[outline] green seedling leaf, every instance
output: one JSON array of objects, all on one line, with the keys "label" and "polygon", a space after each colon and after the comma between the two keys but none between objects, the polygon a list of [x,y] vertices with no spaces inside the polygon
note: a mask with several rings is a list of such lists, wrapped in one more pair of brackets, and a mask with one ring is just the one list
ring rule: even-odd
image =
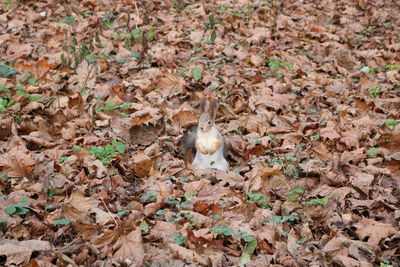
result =
[{"label": "green seedling leaf", "polygon": [[136,39],[136,41],[141,39],[142,35],[142,30],[139,28],[135,28],[131,33],[134,39],[135,41]]},{"label": "green seedling leaf", "polygon": [[252,255],[254,251],[257,246],[257,240],[252,240],[246,244],[245,249],[244,249],[240,258],[240,262],[239,262],[241,267],[248,263],[251,259],[251,255]]},{"label": "green seedling leaf", "polygon": [[6,109],[14,104],[14,100],[13,99],[9,99],[0,97],[0,112],[5,111],[6,111]]},{"label": "green seedling leaf", "polygon": [[77,151],[81,151],[84,149],[82,147],[75,145],[74,147],[73,145],[73,150]]},{"label": "green seedling leaf", "polygon": [[41,97],[37,96],[31,95],[23,91],[26,88],[22,88],[17,90],[17,95],[20,95],[25,97],[33,101],[37,101],[41,100]]},{"label": "green seedling leaf", "polygon": [[114,148],[120,153],[124,153],[126,150],[126,145],[124,143],[116,141],[117,140],[112,140],[112,142],[111,143]]},{"label": "green seedling leaf", "polygon": [[400,71],[400,65],[387,65],[386,68],[388,70],[395,70]]},{"label": "green seedling leaf", "polygon": [[64,156],[60,157],[60,163],[64,163],[69,157],[70,156]]},{"label": "green seedling leaf", "polygon": [[3,64],[0,64],[0,78],[8,78],[18,73],[16,70]]},{"label": "green seedling leaf", "polygon": [[10,218],[0,218],[0,223],[7,223],[8,222]]},{"label": "green seedling leaf", "polygon": [[272,216],[266,219],[266,221],[273,222],[281,223],[282,224],[286,222],[287,221],[294,222],[292,221],[297,221],[299,218],[297,216],[291,215],[287,215],[289,216]]},{"label": "green seedling leaf", "polygon": [[178,179],[182,182],[187,182],[191,180],[187,177],[182,177]]},{"label": "green seedling leaf", "polygon": [[199,81],[202,77],[202,69],[199,67],[194,67],[194,69],[193,67],[191,71],[192,73],[192,77],[193,77],[195,81]]},{"label": "green seedling leaf", "polygon": [[166,210],[158,210],[156,213],[156,215],[162,215],[166,214]]},{"label": "green seedling leaf", "polygon": [[380,87],[376,87],[372,89],[369,91],[369,93],[372,97],[376,97],[380,92],[381,88],[380,90]]},{"label": "green seedling leaf", "polygon": [[10,89],[4,86],[0,86],[0,92],[10,92]]},{"label": "green seedling leaf", "polygon": [[119,58],[115,60],[117,63],[126,63],[130,60],[127,58]]},{"label": "green seedling leaf", "polygon": [[47,205],[45,208],[45,211],[49,211],[53,209],[54,209],[54,205],[53,204],[49,204],[51,205]]},{"label": "green seedling leaf", "polygon": [[28,72],[24,74],[24,76],[19,79],[20,84],[21,83],[25,83],[31,76],[32,78],[32,74],[29,72]]},{"label": "green seedling leaf", "polygon": [[130,212],[130,210],[124,210],[117,212],[117,216],[120,217],[122,217],[128,215]]},{"label": "green seedling leaf", "polygon": [[212,82],[210,85],[210,89],[213,90],[217,90],[219,88],[219,84],[216,82]]},{"label": "green seedling leaf", "polygon": [[57,226],[62,226],[67,225],[71,223],[71,220],[69,219],[64,218],[66,219],[61,219],[54,221],[54,225]]},{"label": "green seedling leaf", "polygon": [[191,200],[195,198],[194,194],[189,192],[185,192],[184,196],[186,200],[190,201]]},{"label": "green seedling leaf", "polygon": [[179,233],[174,234],[172,237],[175,241],[176,243],[177,244],[181,246],[184,246],[186,242],[185,238]]},{"label": "green seedling leaf", "polygon": [[320,139],[320,135],[318,134],[314,135],[312,135],[311,138],[313,140],[319,140]]},{"label": "green seedling leaf", "polygon": [[153,28],[150,28],[150,29],[147,35],[146,36],[146,40],[148,41],[152,41],[156,35],[157,31]]},{"label": "green seedling leaf", "polygon": [[248,16],[244,14],[241,14],[241,13],[234,11],[229,12],[234,16],[241,18],[248,18]]},{"label": "green seedling leaf", "polygon": [[229,236],[233,234],[233,229],[228,227],[220,226],[215,226],[212,228],[212,232],[213,231],[218,234],[223,234],[225,236]]},{"label": "green seedling leaf", "polygon": [[71,26],[73,26],[77,24],[77,23],[76,19],[72,16],[66,16],[68,17],[64,17],[60,22],[62,24],[67,24]]},{"label": "green seedling leaf", "polygon": [[139,59],[141,57],[141,53],[139,52],[133,52],[133,53],[129,55],[130,58]]},{"label": "green seedling leaf", "polygon": [[359,70],[362,72],[366,73],[370,73],[370,68],[368,66],[364,66]]},{"label": "green seedling leaf", "polygon": [[378,148],[372,147],[370,148],[369,149],[369,157],[372,158],[376,156],[379,150]]},{"label": "green seedling leaf", "polygon": [[149,226],[146,221],[142,221],[139,226],[139,227],[144,233],[148,233],[149,231]]},{"label": "green seedling leaf", "polygon": [[303,238],[298,240],[296,240],[297,245],[298,244],[303,244],[307,242],[308,240],[308,238],[306,237]]},{"label": "green seedling leaf", "polygon": [[3,210],[6,212],[6,213],[11,215],[16,213],[17,207],[16,209],[15,205],[10,205],[8,206]]},{"label": "green seedling leaf", "polygon": [[154,193],[150,192],[146,192],[143,196],[143,198],[147,201],[153,202],[154,201],[158,198],[157,197]]},{"label": "green seedling leaf", "polygon": [[296,189],[292,189],[292,190],[288,192],[288,195],[299,194],[303,194],[304,192],[304,190],[300,188],[294,188]]},{"label": "green seedling leaf", "polygon": [[210,36],[209,43],[214,43],[216,39],[217,35],[215,30],[213,31],[212,31]]},{"label": "green seedling leaf", "polygon": [[392,129],[397,126],[397,124],[396,120],[392,119],[388,119],[385,121],[387,128],[388,126],[391,130]]},{"label": "green seedling leaf", "polygon": [[326,206],[328,203],[328,198],[324,197],[324,198],[317,199],[313,199],[307,202],[302,203],[307,206],[315,205],[319,205]]},{"label": "green seedling leaf", "polygon": [[86,61],[87,61],[88,64],[93,64],[97,63],[97,61],[94,55],[90,53],[91,54],[87,54],[84,56]]}]

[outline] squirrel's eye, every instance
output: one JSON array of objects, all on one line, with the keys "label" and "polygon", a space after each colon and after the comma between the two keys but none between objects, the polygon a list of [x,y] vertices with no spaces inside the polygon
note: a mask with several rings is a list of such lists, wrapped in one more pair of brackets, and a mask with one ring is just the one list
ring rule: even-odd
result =
[{"label": "squirrel's eye", "polygon": [[211,123],[211,121],[208,121],[209,126]]}]

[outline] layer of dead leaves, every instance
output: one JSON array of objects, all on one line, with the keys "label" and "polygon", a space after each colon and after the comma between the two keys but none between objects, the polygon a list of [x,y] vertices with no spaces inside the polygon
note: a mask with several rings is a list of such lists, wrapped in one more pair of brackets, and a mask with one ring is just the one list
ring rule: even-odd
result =
[{"label": "layer of dead leaves", "polygon": [[[165,1],[27,1],[4,1],[0,14],[0,89],[1,99],[14,100],[0,112],[0,264],[34,266],[238,266],[400,266],[400,127],[398,121],[400,117],[400,5],[398,1],[250,1],[246,0],[196,1],[189,0]],[[228,140],[231,171],[189,171],[180,152],[180,140],[184,132],[197,122],[196,108],[202,95],[218,97],[221,104],[217,125]],[[126,145],[125,153],[116,153],[105,160],[90,153],[92,147],[104,147],[116,141]],[[17,71],[13,74],[5,65]]]}]

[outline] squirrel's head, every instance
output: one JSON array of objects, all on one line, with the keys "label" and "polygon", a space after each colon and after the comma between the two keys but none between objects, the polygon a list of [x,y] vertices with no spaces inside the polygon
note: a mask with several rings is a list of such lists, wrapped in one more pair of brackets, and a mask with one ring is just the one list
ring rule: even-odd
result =
[{"label": "squirrel's head", "polygon": [[214,126],[215,128],[215,119],[217,114],[218,108],[218,99],[212,99],[207,110],[207,100],[203,99],[200,104],[200,113],[201,113],[198,126],[201,131],[204,132],[209,132]]}]

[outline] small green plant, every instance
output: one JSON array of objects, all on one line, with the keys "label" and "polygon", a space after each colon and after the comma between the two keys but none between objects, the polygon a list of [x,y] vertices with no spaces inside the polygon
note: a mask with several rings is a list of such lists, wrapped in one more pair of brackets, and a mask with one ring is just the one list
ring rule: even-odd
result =
[{"label": "small green plant", "polygon": [[8,222],[10,218],[0,218],[0,224],[3,223],[7,223]]},{"label": "small green plant", "polygon": [[284,68],[286,69],[290,69],[292,68],[292,64],[288,62],[284,62],[273,60],[269,60],[268,63],[268,67],[271,69],[276,71]]},{"label": "small green plant", "polygon": [[369,157],[372,158],[376,156],[379,150],[379,149],[375,147],[371,147],[370,149],[369,147]]},{"label": "small green plant", "polygon": [[122,217],[127,216],[130,212],[130,210],[122,210],[117,212],[117,216],[121,218]]},{"label": "small green plant", "polygon": [[203,39],[206,33],[210,30],[211,30],[211,33],[209,37],[209,40],[207,41],[209,44],[214,43],[217,36],[216,33],[216,25],[220,24],[222,22],[219,20],[215,20],[215,19],[214,15],[209,15],[208,17],[208,21],[205,22],[204,26]]},{"label": "small green plant", "polygon": [[8,78],[18,73],[16,70],[11,67],[7,66],[3,64],[0,64],[0,78]]},{"label": "small green plant", "polygon": [[209,87],[211,90],[216,90],[220,87],[219,83],[215,82],[211,82],[211,85],[210,83]]},{"label": "small green plant", "polygon": [[386,69],[389,70],[396,70],[400,72],[400,65],[386,65]]},{"label": "small green plant", "polygon": [[41,100],[41,97],[39,96],[32,95],[25,92],[26,89],[28,89],[22,86],[23,85],[18,84],[15,88],[17,96],[18,95],[20,95],[33,101],[37,101]]},{"label": "small green plant", "polygon": [[264,219],[263,219],[261,223],[270,222],[274,222],[282,224],[286,222],[294,222],[299,220],[299,217],[294,215],[289,215],[285,216],[272,216],[268,218]]},{"label": "small green plant", "polygon": [[0,175],[0,180],[3,180],[5,182],[9,182],[9,178],[7,174],[8,173],[3,173],[1,174]]},{"label": "small green plant", "polygon": [[186,240],[185,239],[180,233],[177,233],[172,236],[172,237],[178,245],[183,246],[186,244]]},{"label": "small green plant", "polygon": [[156,201],[157,197],[155,194],[149,191],[145,193],[142,197],[143,201],[147,201],[152,202]]},{"label": "small green plant", "polygon": [[249,16],[245,14],[240,13],[236,11],[230,11],[230,14],[236,17],[243,18],[248,18]]},{"label": "small green plant", "polygon": [[380,87],[375,87],[369,91],[369,93],[372,97],[376,97],[381,91]]},{"label": "small green plant", "polygon": [[389,260],[385,259],[381,259],[380,266],[381,267],[386,267],[390,265],[391,263]]},{"label": "small green plant", "polygon": [[315,141],[315,140],[319,140],[320,139],[320,135],[318,134],[314,135],[313,136],[312,134],[311,139]]},{"label": "small green plant", "polygon": [[67,24],[71,26],[74,26],[78,24],[76,19],[72,16],[68,16],[64,17],[63,19],[61,19],[60,23],[63,24]]},{"label": "small green plant", "polygon": [[288,192],[288,199],[292,201],[297,201],[301,196],[304,192],[304,190],[300,188],[295,188]]},{"label": "small green plant", "polygon": [[260,193],[255,193],[249,192],[248,195],[249,200],[247,201],[250,203],[255,203],[260,207],[263,209],[271,209],[271,207],[269,203],[267,198],[265,197]]},{"label": "small green plant", "polygon": [[77,151],[81,151],[84,149],[82,147],[75,145],[73,146],[73,150]]},{"label": "small green plant", "polygon": [[387,119],[385,122],[387,127],[391,129],[395,128],[397,125],[397,124],[396,120],[392,119]]},{"label": "small green plant", "polygon": [[4,210],[7,214],[14,215],[24,215],[28,213],[29,211],[30,210],[26,208],[31,205],[31,202],[25,200],[28,198],[22,197],[19,199],[23,200],[15,204],[11,204],[7,206]]},{"label": "small green plant", "polygon": [[131,103],[127,102],[124,103],[119,105],[115,105],[116,101],[114,100],[109,100],[111,101],[107,101],[105,106],[99,107],[98,107],[94,110],[97,112],[101,112],[106,110],[109,111],[118,110],[116,109],[123,110],[128,109]]},{"label": "small green plant", "polygon": [[180,201],[175,198],[176,197],[170,196],[169,196],[166,202],[168,204],[174,206],[176,206],[180,204]]},{"label": "small green plant", "polygon": [[69,157],[70,156],[64,156],[60,157],[59,161],[61,162],[59,163],[64,163]]},{"label": "small green plant", "polygon": [[52,204],[47,205],[44,209],[46,210],[44,211],[49,211],[54,209],[54,205]]},{"label": "small green plant", "polygon": [[0,112],[6,111],[6,109],[14,104],[14,100],[13,99],[9,99],[0,97]]},{"label": "small green plant", "polygon": [[191,71],[193,79],[196,81],[199,81],[202,77],[202,68],[198,67],[193,67]]},{"label": "small green plant", "polygon": [[233,229],[229,227],[226,227],[217,225],[217,226],[212,227],[211,231],[215,237],[219,235],[219,234],[225,236],[225,237],[230,236],[233,234]]},{"label": "small green plant", "polygon": [[66,218],[62,219],[61,219],[54,221],[53,225],[54,224],[56,226],[63,226],[67,225],[71,223],[71,220]]},{"label": "small green plant", "polygon": [[139,227],[144,233],[148,233],[149,231],[149,226],[146,221],[143,220],[140,224]]},{"label": "small green plant", "polygon": [[4,86],[0,86],[0,92],[10,92],[10,89]]},{"label": "small green plant", "polygon": [[28,72],[26,72],[23,77],[20,78],[19,81],[22,85],[23,84],[27,83],[31,85],[35,85],[37,82],[36,78],[34,77],[33,77],[32,73]]},{"label": "small green plant", "polygon": [[[274,158],[267,160],[267,162],[270,167],[275,167],[273,166],[279,165],[281,166],[283,170],[282,172],[287,175],[292,177],[297,178],[299,177],[302,171],[302,169],[298,167],[299,159],[295,157],[295,154],[289,154],[285,157],[278,155],[280,154],[274,153]],[[296,149],[299,150],[299,151],[303,149],[303,148],[304,147],[300,146]]]},{"label": "small green plant", "polygon": [[324,197],[324,198],[313,199],[309,201],[303,203],[305,206],[318,205],[326,206],[328,203],[328,198]]},{"label": "small green plant", "polygon": [[112,140],[111,144],[109,144],[104,147],[97,147],[93,146],[89,152],[89,154],[93,155],[102,162],[103,165],[108,165],[110,162],[111,158],[117,156],[117,153],[124,153],[126,149],[126,145],[122,143],[115,140]]},{"label": "small green plant", "polygon": [[188,177],[180,177],[179,180],[181,182],[186,182],[190,181],[190,178]]},{"label": "small green plant", "polygon": [[4,9],[9,9],[12,5],[15,0],[5,0],[3,4],[2,5]]},{"label": "small green plant", "polygon": [[240,267],[242,267],[246,264],[251,260],[251,256],[257,246],[257,241],[253,236],[253,240],[247,241],[244,249],[240,257]]},{"label": "small green plant", "polygon": [[113,21],[118,17],[115,14],[111,13],[107,13],[101,16],[101,21],[105,27],[106,26],[109,29],[114,29]]}]

